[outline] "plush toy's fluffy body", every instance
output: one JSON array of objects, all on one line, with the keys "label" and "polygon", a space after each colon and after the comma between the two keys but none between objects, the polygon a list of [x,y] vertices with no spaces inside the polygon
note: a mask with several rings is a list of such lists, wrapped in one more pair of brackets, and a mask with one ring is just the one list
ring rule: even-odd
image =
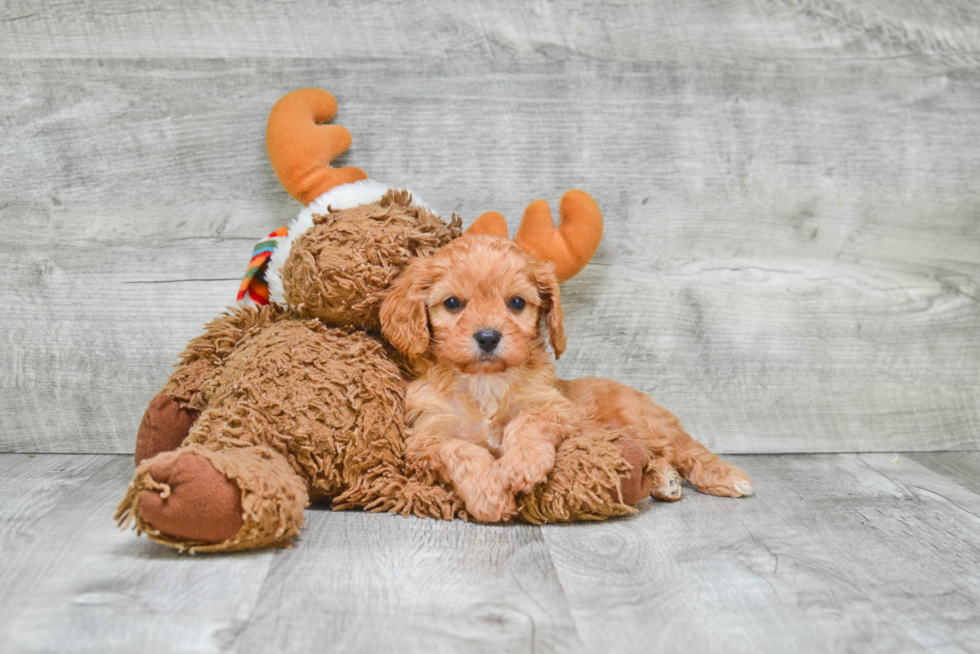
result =
[{"label": "plush toy's fluffy body", "polygon": [[[175,371],[145,413],[137,438],[135,475],[115,515],[122,525],[134,520],[138,530],[164,544],[195,551],[225,551],[288,545],[303,525],[303,510],[310,500],[331,500],[334,508],[358,508],[448,519],[470,517],[453,486],[431,469],[405,460],[405,393],[419,362],[398,353],[380,334],[379,309],[393,281],[411,260],[428,257],[461,235],[459,220],[446,224],[406,191],[394,191],[355,168],[332,168],[327,164],[350,145],[350,134],[341,126],[324,124],[336,114],[336,101],[325,91],[306,89],[286,95],[271,111],[266,144],[274,169],[288,191],[307,206],[289,228],[276,231],[258,246],[239,295],[245,305],[211,322],[182,354]],[[537,523],[610,517],[634,512],[632,505],[650,493],[648,454],[621,430],[599,428],[566,435],[555,444],[554,463],[546,478],[516,497],[516,519]],[[553,265],[561,282],[576,274],[595,253],[602,230],[601,211],[586,193],[571,190],[561,199],[559,227],[555,228],[545,201],[531,203],[514,240],[526,253]],[[480,217],[466,232],[508,236],[503,217],[491,212]]]}]

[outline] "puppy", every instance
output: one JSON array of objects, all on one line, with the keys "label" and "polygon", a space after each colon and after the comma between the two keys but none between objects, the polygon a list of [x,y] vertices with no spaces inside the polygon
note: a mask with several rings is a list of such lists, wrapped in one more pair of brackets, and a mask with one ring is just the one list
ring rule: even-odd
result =
[{"label": "puppy", "polygon": [[505,237],[473,234],[456,239],[429,258],[415,260],[397,279],[380,309],[384,336],[402,353],[419,362],[424,373],[407,388],[406,403],[411,430],[406,442],[406,455],[414,465],[432,468],[445,481],[453,484],[469,513],[482,522],[506,521],[516,513],[515,497],[543,481],[554,465],[556,448],[561,439],[583,430],[629,428],[650,459],[645,473],[654,477],[655,496],[672,501],[680,498],[680,484],[670,485],[673,468],[704,493],[734,497],[752,494],[752,482],[744,472],[720,459],[684,431],[677,418],[642,393],[613,381],[591,378],[559,381],[546,347],[546,338],[558,358],[567,346],[558,283],[551,264],[536,261]]}]

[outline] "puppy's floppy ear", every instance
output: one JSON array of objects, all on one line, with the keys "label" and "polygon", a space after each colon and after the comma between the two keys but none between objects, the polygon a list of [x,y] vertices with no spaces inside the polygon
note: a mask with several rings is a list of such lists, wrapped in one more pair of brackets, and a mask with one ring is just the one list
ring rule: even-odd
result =
[{"label": "puppy's floppy ear", "polygon": [[532,268],[539,295],[543,302],[542,308],[549,333],[549,341],[558,359],[564,351],[566,346],[566,337],[563,325],[563,312],[560,301],[559,283],[552,263],[532,260]]},{"label": "puppy's floppy ear", "polygon": [[426,305],[426,294],[433,280],[434,272],[431,259],[415,259],[394,281],[389,294],[380,307],[380,315],[383,335],[396,349],[408,356],[419,356],[428,349],[430,337]]}]

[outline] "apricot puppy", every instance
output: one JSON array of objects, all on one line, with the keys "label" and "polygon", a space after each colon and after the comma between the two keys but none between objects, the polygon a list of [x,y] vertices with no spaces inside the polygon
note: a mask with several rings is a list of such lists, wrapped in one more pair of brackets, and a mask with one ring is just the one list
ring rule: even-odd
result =
[{"label": "apricot puppy", "polygon": [[556,447],[561,439],[589,429],[629,429],[651,460],[644,472],[654,478],[654,495],[671,501],[680,497],[680,485],[670,478],[674,469],[704,493],[735,497],[752,493],[752,482],[744,472],[720,459],[684,432],[677,418],[642,393],[613,381],[590,378],[559,381],[545,344],[549,341],[557,359],[567,346],[558,283],[551,264],[534,260],[512,241],[497,236],[469,234],[449,243],[430,258],[416,259],[396,280],[380,311],[384,336],[402,353],[417,360],[425,373],[408,387],[406,405],[411,429],[406,442],[406,457],[415,466],[434,469],[443,480],[453,484],[470,514],[484,522],[506,521],[516,513],[515,496],[544,481],[554,464]]}]

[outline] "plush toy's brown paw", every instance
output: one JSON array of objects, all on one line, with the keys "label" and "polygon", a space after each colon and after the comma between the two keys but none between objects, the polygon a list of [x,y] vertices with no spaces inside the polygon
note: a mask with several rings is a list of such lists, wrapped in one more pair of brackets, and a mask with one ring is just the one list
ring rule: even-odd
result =
[{"label": "plush toy's brown paw", "polygon": [[176,450],[181,444],[200,414],[197,410],[183,408],[168,395],[158,394],[151,401],[142,419],[138,430],[135,454],[135,463],[137,464],[162,452]]},{"label": "plush toy's brown paw", "polygon": [[165,488],[161,491],[145,491],[140,495],[138,509],[142,520],[153,528],[170,537],[184,540],[211,543],[222,542],[234,536],[243,526],[243,514],[240,491],[237,485],[219,472],[204,457],[192,454],[183,454],[177,457],[151,465],[149,475]]},{"label": "plush toy's brown paw", "polygon": [[644,474],[644,469],[650,459],[644,449],[634,440],[627,438],[619,438],[612,442],[621,448],[624,459],[632,467],[620,474],[620,489],[622,496],[622,504],[633,505],[650,495],[654,480],[649,476]]}]

